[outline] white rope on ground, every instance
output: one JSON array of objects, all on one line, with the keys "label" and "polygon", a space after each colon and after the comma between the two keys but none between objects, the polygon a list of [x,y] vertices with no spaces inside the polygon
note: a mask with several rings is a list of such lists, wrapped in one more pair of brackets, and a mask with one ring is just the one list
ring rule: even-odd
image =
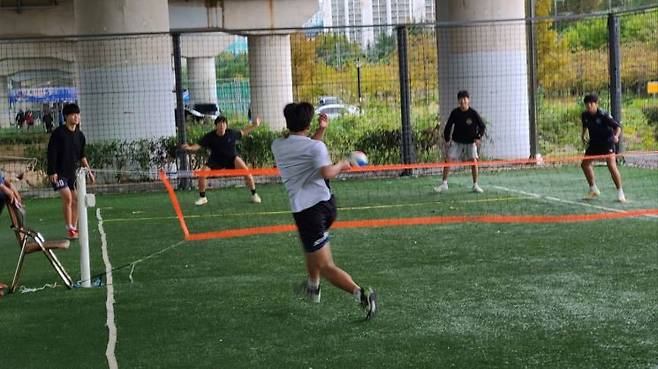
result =
[{"label": "white rope on ground", "polygon": [[112,267],[107,250],[107,238],[103,226],[103,220],[101,214],[101,209],[97,207],[96,215],[98,222],[98,227],[101,238],[101,243],[102,255],[105,266],[107,294],[106,301],[107,318],[106,323],[108,330],[108,341],[106,351],[106,356],[108,363],[109,369],[118,369],[118,365],[115,354],[115,351],[117,339],[117,329],[115,324],[114,303],[114,291],[113,284]]},{"label": "white rope on ground", "polygon": [[46,284],[43,286],[39,288],[29,288],[22,285],[20,286],[18,290],[21,294],[30,293],[31,293],[43,290],[47,288],[56,288],[58,287],[57,283],[52,283],[54,284]]},{"label": "white rope on ground", "polygon": [[[626,210],[607,207],[576,201],[562,199],[552,196],[548,196],[524,191],[520,190],[513,189],[501,186],[491,186],[491,187],[502,191],[524,195],[534,199],[543,200],[547,202],[555,202],[586,207],[598,209],[607,211],[612,212],[624,213]],[[658,216],[654,215],[643,215],[646,217],[654,218],[658,218]]]}]

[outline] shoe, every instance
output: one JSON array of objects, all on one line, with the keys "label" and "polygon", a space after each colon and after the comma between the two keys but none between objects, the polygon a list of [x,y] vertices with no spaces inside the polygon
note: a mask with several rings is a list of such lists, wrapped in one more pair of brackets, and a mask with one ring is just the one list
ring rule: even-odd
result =
[{"label": "shoe", "polygon": [[595,190],[590,190],[587,194],[584,199],[587,200],[595,199],[596,198],[600,195],[600,191],[597,189]]},{"label": "shoe", "polygon": [[195,201],[195,205],[199,206],[204,205],[208,203],[208,201],[207,197],[200,197],[199,199]]},{"label": "shoe", "polygon": [[79,238],[79,233],[77,229],[68,229],[67,232],[67,238],[70,240],[74,240]]},{"label": "shoe", "polygon": [[617,201],[623,203],[625,203],[627,201],[624,194],[623,193],[619,193],[617,196]]},{"label": "shoe", "polygon": [[257,204],[261,203],[261,199],[259,195],[256,193],[252,195],[251,198],[252,203],[256,203]]},{"label": "shoe", "polygon": [[361,289],[361,299],[360,306],[365,310],[366,314],[366,320],[370,319],[376,315],[378,310],[377,305],[377,295],[375,290],[370,287]]},{"label": "shoe", "polygon": [[321,288],[320,286],[316,289],[309,287],[307,281],[301,282],[301,284],[294,288],[294,292],[300,297],[314,303],[320,303],[321,297]]},{"label": "shoe", "polygon": [[438,193],[440,193],[444,191],[448,190],[448,184],[446,183],[441,183],[440,185],[433,187],[433,190]]},{"label": "shoe", "polygon": [[476,183],[474,183],[472,188],[472,192],[477,193],[482,193],[484,192],[482,188]]}]

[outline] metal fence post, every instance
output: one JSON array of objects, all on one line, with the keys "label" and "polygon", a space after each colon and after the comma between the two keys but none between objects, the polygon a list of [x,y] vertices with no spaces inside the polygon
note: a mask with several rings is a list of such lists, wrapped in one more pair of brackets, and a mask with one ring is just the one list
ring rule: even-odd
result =
[{"label": "metal fence post", "polygon": [[[410,95],[408,66],[407,47],[407,30],[406,26],[399,26],[397,29],[397,36],[399,67],[400,92],[401,104],[401,115],[402,127],[401,142],[402,162],[405,164],[415,163],[416,160],[413,139],[413,133],[411,128],[410,117],[411,99]],[[412,171],[405,170],[402,175],[410,175]]]},{"label": "metal fence post", "polygon": [[537,55],[536,40],[535,9],[535,0],[528,0],[527,3],[529,18],[526,22],[527,26],[527,59],[528,75],[528,104],[529,124],[530,158],[540,159],[540,149],[538,141],[537,122],[537,100],[536,96],[538,88],[537,71]]},{"label": "metal fence post", "polygon": [[[608,16],[608,25],[609,67],[609,79],[610,107],[613,118],[621,124],[622,120],[621,99],[622,99],[621,86],[621,68],[620,41],[620,18],[615,14],[611,12]],[[617,152],[624,152],[623,141],[623,132],[622,132],[617,148]]]},{"label": "metal fence post", "polygon": [[[174,64],[175,82],[175,92],[176,98],[175,121],[176,121],[178,144],[179,146],[187,142],[185,122],[185,117],[183,97],[182,76],[182,61],[180,32],[172,34]],[[185,172],[189,170],[189,159],[187,153],[179,149],[177,152],[179,166],[177,170]],[[185,176],[178,185],[184,189],[189,189],[191,183],[190,179]]]}]

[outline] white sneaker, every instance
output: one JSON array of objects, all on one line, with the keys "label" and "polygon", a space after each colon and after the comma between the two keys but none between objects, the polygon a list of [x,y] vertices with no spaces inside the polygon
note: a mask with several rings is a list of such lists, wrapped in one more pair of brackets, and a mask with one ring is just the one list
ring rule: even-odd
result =
[{"label": "white sneaker", "polygon": [[617,201],[623,203],[627,201],[623,192],[619,193],[618,193],[617,197]]},{"label": "white sneaker", "polygon": [[441,183],[440,185],[433,187],[433,190],[438,193],[449,190],[448,189],[448,184],[446,183]]},{"label": "white sneaker", "polygon": [[484,192],[482,188],[476,183],[474,185],[473,183],[472,191],[475,193],[482,193]]},{"label": "white sneaker", "polygon": [[257,193],[252,195],[251,200],[252,202],[257,204],[260,203],[261,203],[261,199],[259,195]]},{"label": "white sneaker", "polygon": [[204,205],[208,203],[208,201],[207,197],[200,197],[199,199],[195,201],[195,205],[199,206]]},{"label": "white sneaker", "polygon": [[593,190],[590,190],[587,194],[584,199],[587,200],[591,200],[596,198],[600,195],[600,191],[597,189]]}]

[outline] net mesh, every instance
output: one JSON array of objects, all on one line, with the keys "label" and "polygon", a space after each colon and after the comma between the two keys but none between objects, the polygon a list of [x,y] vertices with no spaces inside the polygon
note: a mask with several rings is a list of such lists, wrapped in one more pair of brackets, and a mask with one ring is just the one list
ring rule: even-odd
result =
[{"label": "net mesh", "polygon": [[[329,114],[332,121],[324,139],[333,160],[343,160],[352,150],[363,150],[375,167],[402,163],[401,84],[406,78],[400,71],[400,55],[407,55],[412,143],[416,161],[426,167],[381,167],[375,171],[349,173],[334,181],[334,188],[349,217],[356,214],[398,218],[436,214],[486,215],[542,214],[541,201],[524,201],[529,195],[497,189],[507,182],[510,189],[529,192],[527,184],[537,182],[551,189],[563,188],[568,201],[578,201],[587,187],[578,165],[584,148],[580,140],[582,100],[584,93],[598,92],[602,109],[611,110],[607,16],[549,17],[538,9],[535,20],[406,25],[407,49],[401,49],[399,27],[388,26],[294,29],[239,35],[220,32],[183,33],[180,38],[183,100],[186,120],[177,124],[174,62],[175,38],[168,34],[127,35],[0,40],[0,140],[3,170],[26,196],[54,196],[45,175],[48,132],[62,124],[61,107],[68,102],[78,102],[82,110],[81,128],[87,137],[86,154],[99,179],[88,191],[99,193],[164,193],[159,171],[163,170],[176,193],[187,224],[203,233],[232,227],[227,219],[250,218],[243,226],[289,224],[287,201],[277,174],[258,174],[275,165],[269,144],[283,133],[282,105],[291,101],[311,101],[319,111]],[[620,24],[623,135],[620,162],[628,198],[648,198],[649,203],[634,202],[614,209],[655,208],[658,125],[658,99],[646,88],[658,75],[658,10],[617,13]],[[182,155],[181,143],[195,143],[214,128],[213,119],[220,114],[227,116],[230,129],[242,130],[259,115],[265,123],[238,143],[239,154],[253,171],[264,203],[252,206],[241,175],[211,175],[208,207],[195,207],[197,176],[183,169],[182,160],[190,163],[189,170],[198,170],[207,162],[208,152]],[[456,198],[445,208],[446,194],[436,195],[430,190],[438,183],[445,157],[443,130],[448,113],[457,106],[456,92],[464,88],[471,92],[471,106],[483,116],[488,128],[480,148],[482,185],[486,194],[468,199],[471,184],[469,164],[452,169],[449,195]],[[595,168],[600,182],[611,186],[605,168]],[[544,161],[526,162],[533,153],[533,145]],[[527,119],[535,101],[535,120]],[[528,44],[528,36],[534,27],[534,43]]]}]

